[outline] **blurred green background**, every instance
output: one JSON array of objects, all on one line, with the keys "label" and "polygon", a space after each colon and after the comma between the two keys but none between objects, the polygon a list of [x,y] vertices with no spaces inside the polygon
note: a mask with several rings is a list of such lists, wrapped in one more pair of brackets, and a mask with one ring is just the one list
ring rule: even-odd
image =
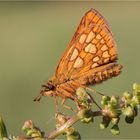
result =
[{"label": "blurred green background", "polygon": [[[75,31],[84,13],[91,8],[94,8],[102,13],[109,23],[111,27],[118,46],[119,58],[119,63],[124,66],[122,74],[116,78],[107,81],[94,87],[97,90],[110,95],[114,94],[119,96],[123,91],[132,89],[132,84],[135,82],[140,82],[139,72],[140,74],[140,55],[139,57],[140,49],[140,2],[105,2],[98,2],[0,2],[0,113],[3,117],[10,133],[16,135],[23,134],[21,128],[25,120],[31,119],[44,130],[48,132],[54,129],[55,121],[54,122],[55,106],[52,98],[43,98],[40,103],[33,102],[34,97],[39,93],[41,84],[49,78],[54,72],[57,63]],[[133,124],[129,125],[124,122],[124,118],[122,118],[120,124],[121,134],[118,136],[112,136],[110,129],[100,130],[99,125],[101,118],[96,118],[95,123],[86,125],[79,123],[75,126],[81,133],[83,139],[136,139],[140,139],[140,135],[139,131],[140,127],[140,116],[138,116]],[[69,113],[65,109],[63,111]],[[71,101],[70,104],[74,104]]]}]

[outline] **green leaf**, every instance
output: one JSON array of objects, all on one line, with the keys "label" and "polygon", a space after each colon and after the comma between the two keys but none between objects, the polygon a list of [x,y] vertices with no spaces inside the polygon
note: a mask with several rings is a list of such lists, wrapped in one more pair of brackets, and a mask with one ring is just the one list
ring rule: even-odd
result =
[{"label": "green leaf", "polygon": [[9,136],[8,135],[6,127],[2,118],[1,116],[0,118],[0,139],[3,139],[5,136],[5,138]]}]

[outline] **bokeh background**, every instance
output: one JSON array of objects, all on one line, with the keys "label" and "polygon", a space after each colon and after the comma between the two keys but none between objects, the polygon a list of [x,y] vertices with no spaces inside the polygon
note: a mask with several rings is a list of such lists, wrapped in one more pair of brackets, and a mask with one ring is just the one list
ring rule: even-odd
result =
[{"label": "bokeh background", "polygon": [[[48,132],[54,129],[55,124],[54,117],[55,111],[55,106],[52,98],[43,98],[40,103],[33,102],[34,97],[39,93],[41,84],[50,77],[51,77],[62,54],[73,35],[84,13],[91,8],[94,8],[102,13],[109,23],[111,27],[118,46],[119,58],[119,63],[124,66],[123,71],[121,75],[96,86],[92,86],[97,90],[110,95],[121,95],[126,90],[131,90],[134,82],[140,82],[140,39],[140,2],[126,1],[122,2],[100,1],[98,2],[0,2],[0,115],[3,116],[9,132],[14,135],[22,135],[21,128],[25,120],[31,119],[42,129]],[[100,130],[99,125],[101,118],[96,118],[94,123],[86,125],[79,123],[75,126],[81,133],[83,139],[140,139],[140,135],[139,131],[140,127],[140,116],[138,116],[133,124],[129,125],[125,123],[124,118],[121,119],[120,126],[121,134],[118,136],[112,136],[109,128],[105,130]],[[70,112],[64,109],[63,109],[63,112],[68,113]],[[69,104],[73,104],[71,101]],[[99,95],[94,95],[95,97]]]}]

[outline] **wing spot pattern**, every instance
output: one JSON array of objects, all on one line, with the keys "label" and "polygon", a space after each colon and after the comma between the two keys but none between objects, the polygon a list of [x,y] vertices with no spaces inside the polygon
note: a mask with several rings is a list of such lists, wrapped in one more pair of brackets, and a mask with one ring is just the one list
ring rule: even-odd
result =
[{"label": "wing spot pattern", "polygon": [[97,52],[97,49],[95,45],[91,43],[89,44],[85,47],[85,52],[89,52],[94,54],[95,53]]},{"label": "wing spot pattern", "polygon": [[104,44],[101,48],[102,52],[103,51],[109,50],[108,49],[107,45]]},{"label": "wing spot pattern", "polygon": [[94,58],[93,57],[93,62],[96,62],[101,59],[97,56]]},{"label": "wing spot pattern", "polygon": [[104,59],[104,63],[105,63],[109,62],[109,58],[105,58],[107,59]]},{"label": "wing spot pattern", "polygon": [[86,40],[86,43],[92,42],[91,41],[95,36],[95,34],[92,30],[88,35],[88,36]]},{"label": "wing spot pattern", "polygon": [[71,56],[70,61],[74,61],[73,60],[77,58],[75,57],[77,57],[79,53],[77,49],[75,48]]},{"label": "wing spot pattern", "polygon": [[[88,77],[88,75],[92,75],[95,73],[88,73],[88,71],[92,71],[92,67],[94,70],[94,68],[102,66],[102,65],[107,64],[116,60],[117,60],[116,44],[114,40],[110,29],[108,25],[102,16],[95,10],[90,10],[82,19],[78,28],[72,39],[61,60],[59,63],[59,67],[57,69],[56,74],[60,81],[64,81],[63,78],[65,79],[71,77],[78,78],[82,77],[86,72]],[[65,72],[66,78],[62,75],[64,75]],[[100,68],[99,67],[99,69],[100,72]]]},{"label": "wing spot pattern", "polygon": [[91,67],[92,68],[94,68],[98,66],[98,63],[93,63]]},{"label": "wing spot pattern", "polygon": [[79,43],[82,44],[83,44],[87,36],[86,34],[82,34],[79,40]]},{"label": "wing spot pattern", "polygon": [[96,37],[96,39],[101,39],[102,38],[100,34],[99,33]]},{"label": "wing spot pattern", "polygon": [[108,58],[110,56],[108,52],[109,51],[105,51],[102,56],[104,57],[102,58]]},{"label": "wing spot pattern", "polygon": [[84,63],[82,58],[78,57],[75,62],[73,66],[75,68],[79,68],[83,66],[83,62]]}]

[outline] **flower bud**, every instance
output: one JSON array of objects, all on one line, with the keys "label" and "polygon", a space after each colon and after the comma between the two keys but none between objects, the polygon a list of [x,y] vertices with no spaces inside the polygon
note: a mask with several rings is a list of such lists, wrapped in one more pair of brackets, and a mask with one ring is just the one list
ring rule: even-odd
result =
[{"label": "flower bud", "polygon": [[114,107],[116,107],[118,105],[119,97],[112,96],[110,102],[110,104]]},{"label": "flower bud", "polygon": [[65,132],[68,134],[66,135],[70,135],[74,133],[75,129],[72,127],[68,128],[67,128]]},{"label": "flower bud", "polygon": [[140,104],[140,96],[133,96],[132,101],[132,102],[135,106]]},{"label": "flower bud", "polygon": [[123,94],[123,96],[126,98],[124,99],[131,100],[132,96],[132,94],[131,94],[127,91],[126,90]]},{"label": "flower bud", "polygon": [[134,83],[133,86],[133,90],[138,91],[136,92],[140,92],[140,85],[136,83]]},{"label": "flower bud", "polygon": [[84,109],[80,111],[79,110],[78,115],[83,123],[86,123],[93,122],[93,118],[91,114],[91,110],[87,109]]},{"label": "flower bud", "polygon": [[110,99],[110,97],[108,96],[102,96],[101,104],[104,106],[108,104],[108,102]]},{"label": "flower bud", "polygon": [[33,132],[34,134],[34,129],[29,129],[26,134],[28,136],[32,136]]},{"label": "flower bud", "polygon": [[38,140],[36,139],[40,140],[41,139],[39,134],[37,133],[32,133],[31,137],[32,135],[32,137],[36,137],[35,140]]},{"label": "flower bud", "polygon": [[120,118],[118,117],[116,118],[112,118],[112,120],[111,121],[113,125],[114,123],[114,125],[119,123]]},{"label": "flower bud", "polygon": [[119,115],[117,111],[118,110],[116,110],[112,108],[107,108],[107,107],[103,109],[102,108],[102,112],[103,116],[108,116],[109,118],[113,118],[118,116]]},{"label": "flower bud", "polygon": [[86,97],[87,95],[86,90],[83,88],[79,88],[76,90],[76,94],[78,98],[78,99],[83,100],[86,98],[88,97]]},{"label": "flower bud", "polygon": [[113,127],[111,129],[111,133],[114,135],[119,135],[120,133],[120,132],[119,128],[117,124],[113,125]]},{"label": "flower bud", "polygon": [[134,116],[134,111],[132,107],[131,106],[127,106],[129,107],[124,108],[123,113],[124,115],[129,117]]},{"label": "flower bud", "polygon": [[91,108],[91,107],[93,103],[92,97],[88,94],[84,88],[78,88],[76,91],[76,93],[78,101],[78,106],[79,104],[80,109],[84,108],[88,109],[86,108]]},{"label": "flower bud", "polygon": [[102,121],[100,124],[100,128],[103,129],[107,128],[110,122],[110,118],[106,116],[103,116]]},{"label": "flower bud", "polygon": [[78,131],[74,131],[70,134],[67,133],[66,137],[67,135],[67,140],[81,140],[81,137]]},{"label": "flower bud", "polygon": [[103,129],[104,129],[108,127],[108,124],[103,122],[100,123],[100,128]]},{"label": "flower bud", "polygon": [[22,129],[26,134],[28,136],[33,137],[37,137],[35,138],[33,139],[35,140],[41,140],[41,137],[44,136],[44,132],[43,132],[37,127],[33,124],[32,120],[29,120],[25,122],[22,128]]},{"label": "flower bud", "polygon": [[135,95],[140,97],[140,85],[136,83],[134,85],[133,83],[134,95]]},{"label": "flower bud", "polygon": [[118,114],[116,110],[114,108],[111,112],[110,110],[110,116],[113,118],[118,116]]},{"label": "flower bud", "polygon": [[32,121],[33,120],[27,120],[29,121],[25,121],[24,126],[23,124],[22,130],[25,131],[28,129],[30,129],[34,127],[34,125]]},{"label": "flower bud", "polygon": [[90,118],[83,118],[81,121],[81,122],[86,123],[94,122],[94,121],[93,117],[88,117]]},{"label": "flower bud", "polygon": [[130,124],[132,124],[134,121],[134,116],[129,116],[131,117],[127,116],[126,115],[125,120],[126,122]]},{"label": "flower bud", "polygon": [[60,126],[64,124],[67,120],[66,116],[63,114],[59,112],[55,114],[55,118],[58,126]]}]

